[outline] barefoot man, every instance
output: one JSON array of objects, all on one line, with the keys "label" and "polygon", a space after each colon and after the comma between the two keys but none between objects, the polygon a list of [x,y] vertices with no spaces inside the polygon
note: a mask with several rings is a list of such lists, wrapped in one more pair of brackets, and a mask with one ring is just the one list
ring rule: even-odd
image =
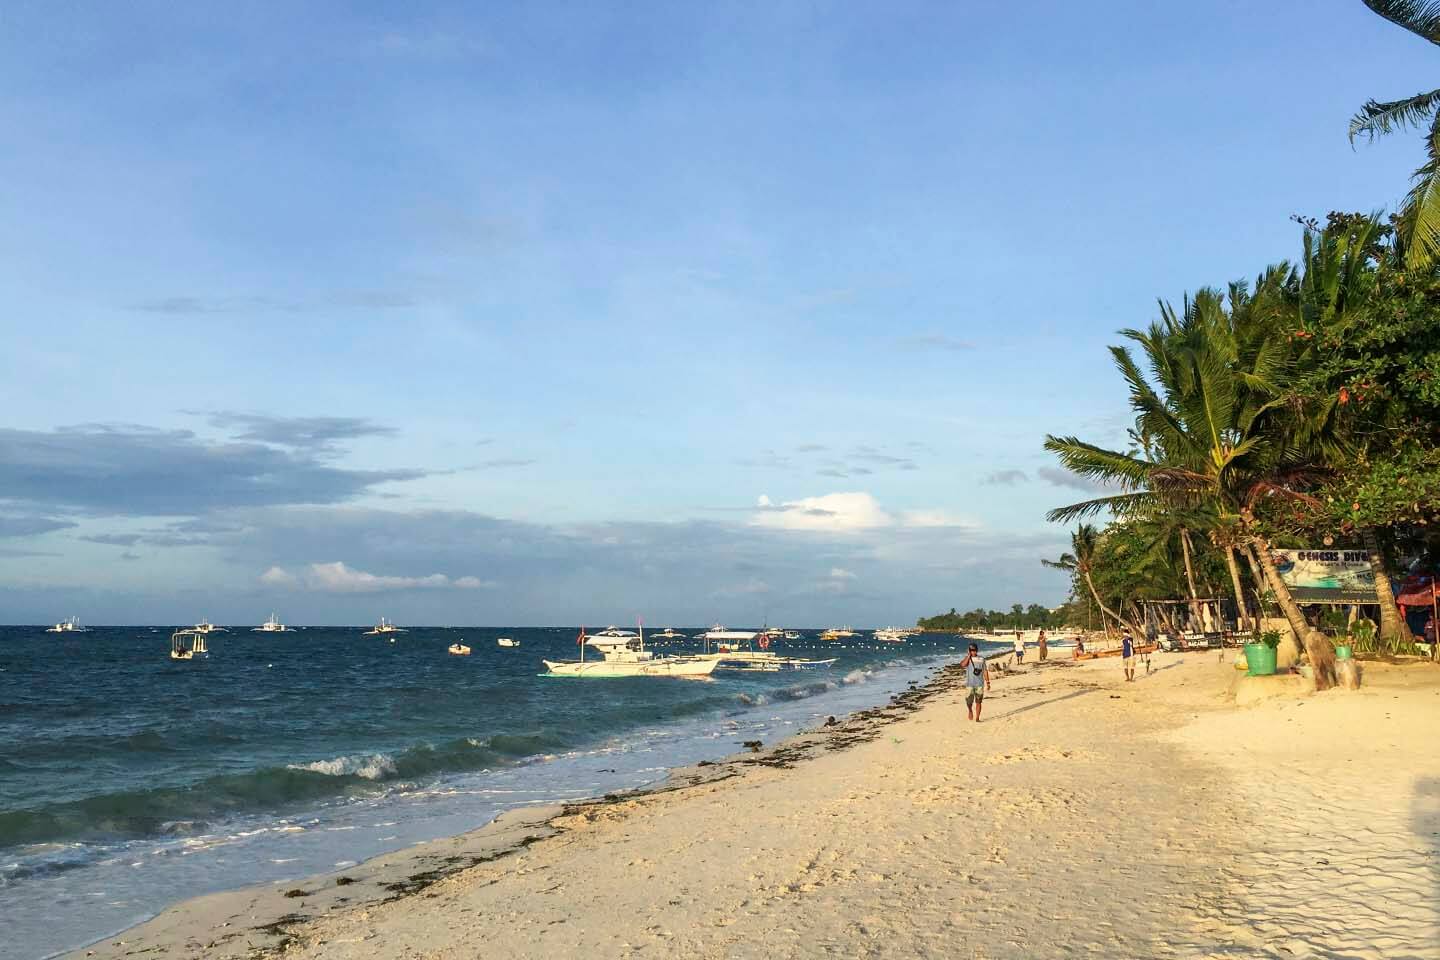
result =
[{"label": "barefoot man", "polygon": [[990,677],[986,660],[979,655],[977,643],[969,644],[968,654],[961,662],[961,666],[965,673],[967,718],[979,723],[985,693],[990,687]]}]

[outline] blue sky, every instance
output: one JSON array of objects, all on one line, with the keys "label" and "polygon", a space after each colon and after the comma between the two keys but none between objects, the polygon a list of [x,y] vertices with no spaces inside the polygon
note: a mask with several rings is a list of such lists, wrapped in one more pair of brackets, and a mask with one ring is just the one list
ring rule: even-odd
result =
[{"label": "blue sky", "polygon": [[1066,539],[1043,512],[1080,496],[1040,450],[1047,431],[1113,442],[1126,422],[1121,390],[1103,349],[1117,329],[1150,321],[1157,299],[1247,276],[1299,249],[1291,214],[1394,206],[1421,154],[1415,135],[1350,149],[1345,122],[1361,102],[1434,86],[1435,51],[1351,1],[1281,3],[346,4],[11,4],[0,17],[0,288],[4,295],[0,383],[0,622],[42,622],[75,612],[89,622],[259,621],[273,607],[293,622],[528,623],[889,623],[946,608],[1062,600],[1066,580],[1038,564]]}]

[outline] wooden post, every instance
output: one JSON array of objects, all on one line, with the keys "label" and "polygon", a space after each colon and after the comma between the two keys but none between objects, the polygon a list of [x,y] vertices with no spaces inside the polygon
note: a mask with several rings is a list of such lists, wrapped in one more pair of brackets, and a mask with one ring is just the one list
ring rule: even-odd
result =
[{"label": "wooden post", "polygon": [[1437,576],[1432,572],[1432,648],[1431,653],[1432,661],[1440,660],[1440,637],[1440,596],[1437,596]]}]

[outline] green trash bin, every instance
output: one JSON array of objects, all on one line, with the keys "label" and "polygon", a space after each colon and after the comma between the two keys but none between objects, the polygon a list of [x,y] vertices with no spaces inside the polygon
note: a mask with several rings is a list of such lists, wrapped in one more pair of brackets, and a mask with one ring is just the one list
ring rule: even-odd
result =
[{"label": "green trash bin", "polygon": [[1244,653],[1248,667],[1247,674],[1251,676],[1266,676],[1275,674],[1277,667],[1277,651],[1266,644],[1257,642],[1244,644]]}]

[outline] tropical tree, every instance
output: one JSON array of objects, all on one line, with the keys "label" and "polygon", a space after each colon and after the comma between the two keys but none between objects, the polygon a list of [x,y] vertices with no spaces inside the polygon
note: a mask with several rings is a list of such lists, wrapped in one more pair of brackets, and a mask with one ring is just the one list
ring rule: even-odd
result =
[{"label": "tropical tree", "polygon": [[[1260,275],[1254,294],[1241,284],[1231,286],[1229,310],[1221,293],[1205,289],[1178,314],[1162,304],[1162,318],[1146,331],[1128,330],[1121,334],[1141,347],[1150,373],[1147,377],[1127,347],[1111,347],[1113,358],[1128,386],[1138,433],[1148,439],[1145,452],[1117,452],[1070,437],[1048,436],[1044,445],[1074,474],[1120,486],[1122,493],[1057,508],[1048,515],[1055,521],[1085,517],[1107,508],[1123,515],[1165,509],[1204,509],[1214,514],[1217,527],[1236,529],[1243,540],[1254,543],[1268,586],[1309,654],[1321,689],[1333,675],[1334,647],[1308,625],[1277,571],[1259,516],[1271,501],[1308,500],[1321,471],[1316,455],[1324,449],[1333,402],[1299,403],[1291,387],[1298,347],[1277,320],[1293,307],[1297,279],[1294,270],[1283,264]],[[1241,610],[1245,601],[1231,557],[1232,576]]]},{"label": "tropical tree", "polygon": [[[1394,101],[1368,100],[1350,120],[1349,136],[1352,143],[1361,135],[1369,140],[1404,129],[1421,128],[1425,129],[1426,161],[1414,172],[1411,189],[1401,205],[1397,218],[1408,264],[1415,268],[1434,263],[1440,252],[1440,112],[1440,88]],[[1375,13],[1433,44],[1440,45],[1440,3],[1433,0],[1363,0]]]},{"label": "tropical tree", "polygon": [[1071,536],[1072,549],[1056,560],[1041,560],[1045,566],[1069,571],[1085,584],[1096,605],[1102,613],[1102,622],[1108,635],[1110,626],[1104,619],[1107,615],[1122,627],[1128,626],[1124,618],[1105,603],[1095,585],[1094,578],[1096,560],[1099,553],[1101,536],[1092,524],[1080,523]]}]

